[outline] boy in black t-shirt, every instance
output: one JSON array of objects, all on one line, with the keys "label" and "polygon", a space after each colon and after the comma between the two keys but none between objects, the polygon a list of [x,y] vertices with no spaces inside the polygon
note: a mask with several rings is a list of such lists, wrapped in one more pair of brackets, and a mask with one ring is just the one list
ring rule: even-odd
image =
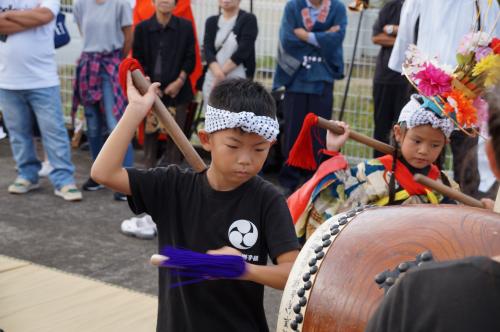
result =
[{"label": "boy in black t-shirt", "polygon": [[[187,281],[178,276],[172,276],[163,269],[159,270],[159,290],[158,331],[268,331],[263,305],[263,285],[283,289],[292,265],[298,253],[298,245],[290,215],[283,196],[269,183],[257,176],[278,133],[273,99],[261,85],[244,79],[227,80],[220,83],[212,91],[206,113],[205,129],[198,133],[204,148],[211,153],[212,163],[206,171],[199,173],[172,166],[147,170],[123,169],[121,164],[127,145],[134,134],[135,129],[147,114],[153,103],[158,84],[154,83],[145,96],[141,96],[134,87],[129,72],[127,79],[129,104],[124,115],[106,142],[92,168],[92,178],[96,181],[128,195],[129,204],[134,213],[149,213],[157,225],[160,249],[167,245],[185,248],[198,252],[242,255],[246,261],[246,271],[241,280],[212,280],[170,289],[171,284]],[[268,256],[275,262],[276,266],[266,266]]]}]

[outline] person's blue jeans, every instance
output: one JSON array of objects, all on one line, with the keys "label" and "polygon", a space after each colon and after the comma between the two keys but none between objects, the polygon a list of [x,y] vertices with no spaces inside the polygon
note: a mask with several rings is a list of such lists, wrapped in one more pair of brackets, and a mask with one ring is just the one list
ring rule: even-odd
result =
[{"label": "person's blue jeans", "polygon": [[12,90],[0,89],[0,108],[4,116],[6,126],[9,132],[9,136],[12,152],[17,165],[19,176],[36,184],[39,179],[38,172],[41,167],[41,163],[37,157],[33,140],[33,124],[35,115],[40,129],[42,141],[50,163],[54,169],[49,175],[50,180],[57,190],[66,185],[75,183],[73,175],[75,168],[71,161],[70,144],[63,117],[59,86],[54,87],[26,90]]},{"label": "person's blue jeans", "polygon": [[[85,106],[84,109],[87,127],[87,136],[89,143],[91,154],[93,159],[96,159],[104,143],[104,135],[103,128],[104,120],[109,131],[111,131],[117,126],[117,120],[113,114],[114,98],[112,86],[109,75],[103,70],[99,73],[102,79],[102,103],[104,112],[101,111],[100,103]],[[133,166],[134,157],[132,144],[129,144],[124,160],[123,165],[125,167],[129,167]]]}]

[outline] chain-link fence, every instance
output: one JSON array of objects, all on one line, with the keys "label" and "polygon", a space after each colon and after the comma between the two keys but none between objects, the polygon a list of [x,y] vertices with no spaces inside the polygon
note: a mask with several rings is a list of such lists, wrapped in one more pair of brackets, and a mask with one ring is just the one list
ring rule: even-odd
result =
[{"label": "chain-link fence", "polygon": [[[371,42],[372,27],[378,15],[379,8],[370,8],[364,12],[360,32],[360,36],[353,71],[350,88],[346,103],[344,119],[354,130],[372,136],[373,123],[372,80],[375,68],[375,60],[379,47]],[[270,89],[275,69],[278,40],[278,34],[283,10],[287,0],[252,0],[242,0],[241,8],[248,11],[252,10],[257,17],[259,26],[259,34],[256,45],[257,62],[256,79]],[[62,98],[67,118],[71,107],[72,91],[71,83],[74,76],[75,65],[81,49],[81,40],[79,32],[73,20],[71,9],[72,0],[62,0],[62,10],[67,13],[67,24],[72,40],[70,44],[57,51],[57,59],[61,81]],[[190,0],[196,23],[200,44],[203,39],[206,18],[219,12],[217,0]],[[348,24],[346,37],[343,45],[344,49],[345,72],[346,76],[349,70],[357,27],[360,13],[348,12]],[[371,157],[371,149],[355,142],[349,140],[344,150],[353,162]],[[331,117],[338,118],[347,79],[336,81],[334,89],[334,107]],[[380,5],[381,1],[377,1],[375,5]],[[349,1],[345,0],[346,6]]]},{"label": "chain-link fence", "polygon": [[[364,11],[360,34],[350,87],[345,109],[344,120],[349,123],[354,130],[372,136],[373,127],[372,80],[375,68],[375,60],[379,47],[371,43],[372,27],[378,15],[379,8],[372,8]],[[253,0],[252,6],[249,0],[242,0],[241,8],[248,11],[252,9],[258,20],[259,33],[256,45],[257,66],[255,79],[271,89],[276,62],[278,36],[283,10],[287,0]],[[218,13],[218,1],[192,0],[192,7],[201,41],[204,34],[204,22],[210,16]],[[359,17],[359,13],[348,12],[348,24],[346,37],[344,43],[344,56],[346,77],[349,69]],[[351,141],[346,144],[344,151],[352,161],[357,161],[371,156],[371,149],[365,146]],[[341,106],[346,80],[335,82],[334,93],[334,110],[332,116],[337,118]],[[347,4],[351,1],[343,1]]]}]

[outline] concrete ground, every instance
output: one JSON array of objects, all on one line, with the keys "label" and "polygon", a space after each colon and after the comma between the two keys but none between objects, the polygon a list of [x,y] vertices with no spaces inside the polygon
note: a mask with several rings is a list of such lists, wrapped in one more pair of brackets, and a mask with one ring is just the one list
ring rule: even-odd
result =
[{"label": "concrete ground", "polygon": [[[40,180],[41,188],[24,195],[12,195],[7,192],[7,187],[16,177],[15,164],[12,157],[8,139],[2,139],[0,143],[0,254],[17,258],[143,292],[156,295],[158,285],[156,269],[149,264],[149,257],[157,251],[157,240],[141,240],[123,235],[120,231],[120,222],[133,216],[126,202],[113,201],[112,192],[106,189],[95,192],[84,192],[83,202],[69,203],[54,195],[52,186],[46,177]],[[79,186],[87,179],[91,164],[88,151],[73,150],[72,158],[76,168],[76,181]],[[266,288],[265,305],[270,330],[275,331],[281,292]],[[140,152],[135,159],[140,160]]]}]

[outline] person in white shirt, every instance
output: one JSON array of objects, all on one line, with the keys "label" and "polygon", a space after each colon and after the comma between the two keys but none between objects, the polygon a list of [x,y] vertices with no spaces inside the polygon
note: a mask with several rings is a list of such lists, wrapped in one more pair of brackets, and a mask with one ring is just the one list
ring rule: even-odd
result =
[{"label": "person in white shirt", "polygon": [[[401,72],[403,63],[405,59],[405,53],[409,45],[415,42],[415,25],[418,21],[418,36],[416,40],[416,45],[420,51],[430,57],[437,57],[439,61],[452,67],[456,66],[456,53],[462,38],[474,29],[478,28],[495,36],[500,36],[500,25],[495,23],[500,10],[497,1],[491,1],[491,7],[489,7],[488,0],[441,0],[437,1],[421,0],[406,0],[402,9],[400,23],[396,40],[389,62],[389,67],[393,70]],[[477,154],[477,138],[472,138],[457,130],[451,137],[451,144],[453,156],[453,168],[455,180],[459,183],[463,192],[471,195],[478,196],[479,177]]]},{"label": "person in white shirt", "polygon": [[33,142],[33,124],[35,116],[39,126],[44,147],[47,153],[50,164],[55,168],[49,173],[49,178],[55,188],[55,194],[69,201],[82,200],[82,193],[76,188],[73,174],[75,168],[71,161],[70,145],[64,121],[61,103],[59,81],[55,59],[54,38],[55,18],[60,8],[60,0],[0,0],[0,105],[9,134],[12,152],[17,165],[18,177],[7,190],[14,194],[23,194],[38,187],[39,173],[41,163],[37,157]]}]

